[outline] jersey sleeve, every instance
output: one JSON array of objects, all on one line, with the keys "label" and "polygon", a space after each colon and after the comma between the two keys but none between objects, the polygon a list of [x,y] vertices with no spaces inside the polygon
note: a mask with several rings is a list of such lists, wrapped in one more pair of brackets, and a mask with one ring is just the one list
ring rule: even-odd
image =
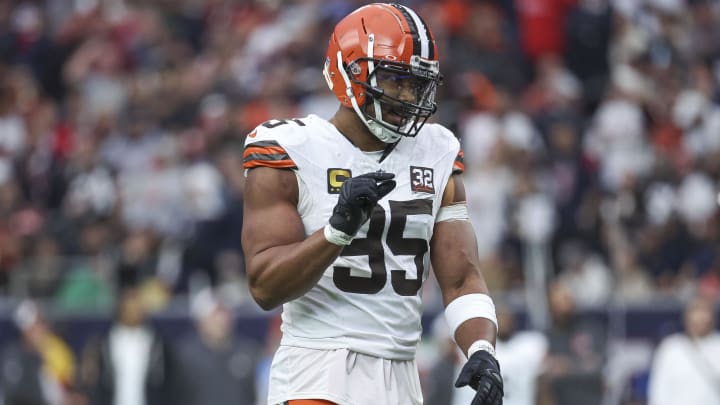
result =
[{"label": "jersey sleeve", "polygon": [[267,167],[279,169],[290,169],[294,170],[298,167],[285,148],[275,139],[260,128],[257,128],[246,137],[243,155],[243,167],[245,170],[260,167]]},{"label": "jersey sleeve", "polygon": [[438,153],[438,164],[444,167],[451,164],[450,175],[460,174],[465,172],[464,155],[459,141],[452,131],[441,125],[437,124],[430,124],[429,129],[432,129],[433,139],[430,149],[442,153]]},{"label": "jersey sleeve", "polygon": [[453,164],[452,175],[458,174],[462,174],[465,170],[464,159],[464,154],[462,150],[463,149],[460,149],[457,154],[455,160]]}]

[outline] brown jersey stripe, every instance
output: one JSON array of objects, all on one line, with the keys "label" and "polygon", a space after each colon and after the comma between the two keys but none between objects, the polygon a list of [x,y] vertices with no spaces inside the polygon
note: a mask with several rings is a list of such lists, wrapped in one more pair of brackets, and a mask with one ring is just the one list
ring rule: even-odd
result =
[{"label": "brown jersey stripe", "polygon": [[293,161],[287,154],[263,153],[245,153],[243,157],[243,161],[249,161],[253,160],[264,161],[280,161],[284,160]]},{"label": "brown jersey stripe", "polygon": [[262,141],[259,141],[250,143],[246,145],[246,149],[248,147],[280,147],[282,148],[277,141],[271,140],[266,140]]},{"label": "brown jersey stripe", "polygon": [[270,146],[262,147],[256,146],[253,144],[249,144],[246,148],[243,154],[243,157],[247,156],[251,154],[272,154],[287,155],[286,150],[280,146]]}]

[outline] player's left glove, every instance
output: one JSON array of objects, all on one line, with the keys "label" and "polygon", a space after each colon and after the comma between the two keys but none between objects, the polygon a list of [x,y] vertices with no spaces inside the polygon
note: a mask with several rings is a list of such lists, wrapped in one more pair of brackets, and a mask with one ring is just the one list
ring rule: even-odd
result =
[{"label": "player's left glove", "polygon": [[342,185],[337,203],[329,220],[329,225],[336,233],[326,233],[326,238],[333,243],[343,245],[349,244],[363,224],[368,221],[377,203],[395,188],[394,174],[385,172],[371,172],[345,180]]},{"label": "player's left glove", "polygon": [[464,366],[454,386],[458,388],[468,385],[477,391],[471,405],[502,405],[503,393],[503,381],[501,376],[499,364],[495,358],[488,352],[484,350],[477,350],[468,360]]}]

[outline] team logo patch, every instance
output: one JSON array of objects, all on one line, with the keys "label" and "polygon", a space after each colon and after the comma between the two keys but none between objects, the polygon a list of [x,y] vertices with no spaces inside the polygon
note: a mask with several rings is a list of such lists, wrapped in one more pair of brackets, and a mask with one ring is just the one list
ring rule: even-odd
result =
[{"label": "team logo patch", "polygon": [[434,184],[434,180],[433,169],[424,167],[410,166],[411,186],[411,190],[414,192],[421,192],[433,194],[435,193]]},{"label": "team logo patch", "polygon": [[349,169],[335,168],[329,168],[327,171],[327,178],[328,194],[339,194],[342,185],[344,181],[352,177],[351,171]]}]

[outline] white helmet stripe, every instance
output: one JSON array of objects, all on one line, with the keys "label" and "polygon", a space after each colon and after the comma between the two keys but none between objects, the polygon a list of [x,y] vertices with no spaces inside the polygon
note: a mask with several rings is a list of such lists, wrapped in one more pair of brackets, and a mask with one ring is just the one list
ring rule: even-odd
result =
[{"label": "white helmet stripe", "polygon": [[[376,76],[373,73],[375,69],[374,62],[374,34],[369,32],[368,37],[368,49],[367,53],[368,61],[368,74],[370,81],[370,85],[374,88],[378,88]],[[373,98],[374,102],[374,106],[375,118],[378,120],[382,120],[382,109],[379,101],[377,98]]]},{"label": "white helmet stripe", "polygon": [[423,58],[429,58],[430,49],[430,45],[429,36],[427,28],[423,23],[420,17],[411,9],[403,5],[399,5],[410,15],[414,23],[417,28],[418,35],[420,40],[420,48],[421,46],[420,55]]}]

